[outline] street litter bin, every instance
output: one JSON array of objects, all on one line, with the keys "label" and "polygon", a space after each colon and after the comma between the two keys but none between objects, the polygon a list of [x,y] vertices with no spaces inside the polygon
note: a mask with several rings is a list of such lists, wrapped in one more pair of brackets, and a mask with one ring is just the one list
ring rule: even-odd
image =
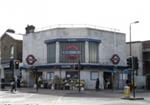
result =
[{"label": "street litter bin", "polygon": [[124,86],[124,96],[125,98],[129,98],[130,96],[131,91],[130,93],[130,87],[128,86]]}]

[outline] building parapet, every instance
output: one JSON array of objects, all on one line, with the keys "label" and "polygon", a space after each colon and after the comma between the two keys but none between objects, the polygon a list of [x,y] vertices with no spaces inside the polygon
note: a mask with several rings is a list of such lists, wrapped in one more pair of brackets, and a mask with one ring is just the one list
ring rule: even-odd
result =
[{"label": "building parapet", "polygon": [[108,31],[113,32],[111,31],[121,33],[119,29],[104,27],[98,26],[86,24],[56,24],[58,25],[53,25],[45,27],[40,28],[36,28],[35,31],[36,32],[38,32],[51,29],[60,28],[90,28],[100,30]]}]

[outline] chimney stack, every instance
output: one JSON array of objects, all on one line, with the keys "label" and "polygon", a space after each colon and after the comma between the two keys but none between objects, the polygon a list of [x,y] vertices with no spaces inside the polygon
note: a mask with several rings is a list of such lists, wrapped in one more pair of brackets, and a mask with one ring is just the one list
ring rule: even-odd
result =
[{"label": "chimney stack", "polygon": [[34,33],[35,27],[36,26],[31,25],[27,25],[26,29],[25,27],[26,33],[26,34],[33,33]]},{"label": "chimney stack", "polygon": [[14,33],[16,32],[12,29],[7,29],[6,32],[13,33]]}]

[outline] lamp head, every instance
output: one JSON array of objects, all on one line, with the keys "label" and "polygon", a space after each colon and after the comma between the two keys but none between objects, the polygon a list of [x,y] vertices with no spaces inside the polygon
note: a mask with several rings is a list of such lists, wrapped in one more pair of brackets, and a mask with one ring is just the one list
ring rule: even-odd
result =
[{"label": "lamp head", "polygon": [[136,22],[132,22],[135,23],[139,23],[139,21],[134,21]]}]

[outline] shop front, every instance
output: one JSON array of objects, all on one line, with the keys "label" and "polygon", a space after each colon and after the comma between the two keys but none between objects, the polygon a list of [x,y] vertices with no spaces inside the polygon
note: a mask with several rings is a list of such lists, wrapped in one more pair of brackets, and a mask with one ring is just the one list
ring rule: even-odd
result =
[{"label": "shop front", "polygon": [[[95,89],[96,81],[97,78],[99,78],[100,82],[99,88],[103,90],[104,89],[108,89],[121,88],[124,86],[117,86],[119,81],[124,82],[119,76],[124,75],[120,73],[114,75],[113,70],[113,65],[100,65],[94,64],[90,65],[84,64],[81,63],[81,68],[80,70],[76,68],[77,64],[76,66],[71,64],[69,65],[64,64],[56,65],[42,65],[36,66],[37,70],[37,77],[38,81],[40,78],[40,88],[47,88],[52,89],[52,85],[54,89],[69,90],[69,89],[73,90],[77,90],[79,86],[79,79],[80,81],[80,85],[82,89]],[[23,76],[27,76],[28,75],[30,79],[28,81],[29,84],[28,85],[29,87],[33,87],[33,86],[36,82],[35,74],[36,74],[34,70],[30,69],[30,70],[28,69],[26,70],[28,74]],[[125,68],[126,67],[118,66],[118,72],[122,72]],[[28,72],[29,71],[31,72]]]}]

